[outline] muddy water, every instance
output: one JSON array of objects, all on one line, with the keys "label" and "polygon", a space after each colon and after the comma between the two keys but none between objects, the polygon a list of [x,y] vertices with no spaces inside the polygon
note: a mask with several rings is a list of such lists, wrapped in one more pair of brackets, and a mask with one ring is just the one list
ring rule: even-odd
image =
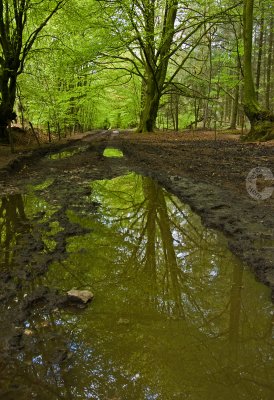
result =
[{"label": "muddy water", "polygon": [[108,147],[104,150],[103,155],[104,157],[117,158],[122,158],[123,156],[123,152],[121,150],[114,148]]},{"label": "muddy water", "polygon": [[[1,319],[0,398],[21,400],[90,399],[106,400],[131,399],[163,400],[176,399],[273,399],[274,390],[273,307],[270,302],[268,289],[255,281],[253,277],[227,249],[226,240],[218,233],[203,227],[199,217],[177,199],[149,178],[130,173],[113,179],[85,182],[85,191],[69,197],[69,207],[63,208],[57,195],[63,192],[60,186],[54,191],[55,178],[49,178],[38,185],[29,187],[27,195],[18,194],[2,198],[0,205],[1,243],[0,256],[3,298],[1,305]],[[91,290],[95,296],[93,302],[83,309],[62,307],[58,301],[60,294],[73,288]],[[26,246],[33,251],[24,254]],[[33,296],[39,289],[42,294]]]},{"label": "muddy water", "polygon": [[55,153],[53,153],[49,154],[48,158],[52,160],[59,160],[68,158],[78,153],[83,152],[88,148],[84,146],[80,146],[78,147],[74,147],[68,148],[65,150]]}]

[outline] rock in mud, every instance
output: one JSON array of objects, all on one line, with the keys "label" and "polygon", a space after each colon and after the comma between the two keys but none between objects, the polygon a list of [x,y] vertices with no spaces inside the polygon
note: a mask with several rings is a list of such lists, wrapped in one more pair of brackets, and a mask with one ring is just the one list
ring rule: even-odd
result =
[{"label": "rock in mud", "polygon": [[85,304],[92,300],[94,296],[93,293],[87,290],[79,290],[73,289],[69,291],[68,290],[67,295],[69,300],[73,302],[81,304]]}]

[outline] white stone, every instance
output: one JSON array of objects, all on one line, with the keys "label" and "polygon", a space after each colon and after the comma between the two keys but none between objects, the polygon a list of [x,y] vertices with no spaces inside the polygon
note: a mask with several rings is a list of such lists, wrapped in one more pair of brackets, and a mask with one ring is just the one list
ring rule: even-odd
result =
[{"label": "white stone", "polygon": [[93,293],[87,290],[79,290],[73,289],[69,291],[68,290],[67,294],[69,298],[73,301],[80,302],[85,304],[93,299],[94,296]]}]

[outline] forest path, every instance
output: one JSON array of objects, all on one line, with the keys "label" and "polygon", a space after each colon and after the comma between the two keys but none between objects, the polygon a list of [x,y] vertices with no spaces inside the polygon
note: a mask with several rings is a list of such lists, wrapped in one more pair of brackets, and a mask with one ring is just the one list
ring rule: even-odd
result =
[{"label": "forest path", "polygon": [[[70,171],[77,174],[77,168],[86,169],[87,173],[93,170],[95,178],[100,179],[100,173],[117,176],[126,169],[150,176],[191,206],[202,218],[204,224],[222,231],[228,237],[230,249],[238,256],[253,270],[257,278],[271,287],[273,299],[274,289],[274,272],[273,268],[274,256],[274,195],[263,200],[251,197],[246,188],[246,180],[249,173],[255,168],[267,168],[270,173],[274,172],[274,148],[272,143],[263,144],[257,143],[241,143],[236,136],[221,134],[215,136],[214,132],[149,134],[138,135],[133,133],[117,133],[102,130],[88,133],[68,144],[56,144],[57,147],[86,146],[91,150],[60,161],[55,171]],[[33,175],[47,177],[51,165],[39,162],[39,151],[28,158],[33,165],[20,171],[20,182],[31,180]],[[2,194],[16,192],[18,183],[18,174],[12,174],[11,169],[3,175],[1,187]],[[109,160],[103,157],[104,149],[108,146],[119,148],[125,153],[124,160]],[[258,176],[256,189],[259,194],[266,188],[272,187],[273,182],[269,182]],[[41,153],[54,150],[46,148]],[[27,158],[22,161],[28,164]],[[16,168],[20,168],[17,162]]]}]

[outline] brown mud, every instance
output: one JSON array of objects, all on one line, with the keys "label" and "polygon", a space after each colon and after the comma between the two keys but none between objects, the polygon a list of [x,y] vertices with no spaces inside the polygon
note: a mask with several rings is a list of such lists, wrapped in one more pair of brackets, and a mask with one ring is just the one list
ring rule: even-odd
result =
[{"label": "brown mud", "polygon": [[[256,144],[243,144],[233,136],[219,135],[216,140],[214,134],[164,134],[138,135],[130,133],[113,134],[112,132],[105,131],[88,135],[78,141],[39,149],[29,154],[24,154],[11,161],[6,167],[0,170],[0,191],[7,204],[10,200],[20,202],[20,194],[24,192],[28,184],[34,185],[54,178],[54,182],[47,187],[38,188],[52,207],[50,219],[45,220],[43,212],[36,214],[33,221],[29,221],[20,212],[16,217],[17,233],[20,237],[12,250],[12,260],[11,267],[1,269],[0,278],[1,303],[7,306],[7,313],[0,316],[1,325],[7,333],[6,339],[1,346],[2,353],[9,357],[14,350],[27,345],[28,339],[21,322],[39,309],[49,310],[68,306],[66,297],[54,289],[37,284],[34,290],[30,290],[33,281],[39,282],[39,277],[43,276],[52,262],[66,259],[66,239],[72,236],[85,233],[85,229],[69,221],[65,211],[79,207],[82,198],[90,193],[89,181],[99,179],[109,179],[123,174],[127,171],[134,171],[153,178],[191,207],[199,215],[206,226],[222,231],[228,239],[230,249],[245,262],[254,273],[258,280],[271,287],[274,301],[274,196],[262,201],[252,199],[246,191],[246,176],[252,168],[259,166],[268,168],[274,172],[274,148],[268,145]],[[57,220],[61,228],[51,237],[56,243],[54,250],[46,249],[42,237]],[[123,151],[124,157],[119,159],[103,157],[103,151],[107,146],[117,148]],[[63,149],[74,152],[72,157],[46,158],[47,153]],[[97,204],[94,202],[90,204],[90,212],[96,211]]]}]

